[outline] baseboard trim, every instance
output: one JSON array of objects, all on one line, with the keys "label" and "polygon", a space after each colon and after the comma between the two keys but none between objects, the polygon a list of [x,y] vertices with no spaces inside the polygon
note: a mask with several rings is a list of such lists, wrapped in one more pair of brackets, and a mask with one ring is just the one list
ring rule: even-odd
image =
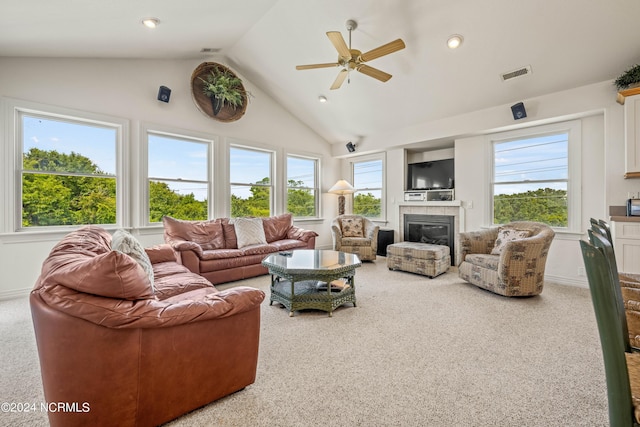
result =
[{"label": "baseboard trim", "polygon": [[557,284],[565,285],[583,288],[588,288],[588,283],[586,277],[581,279],[579,278],[570,278],[561,276],[545,275],[545,281],[551,282]]},{"label": "baseboard trim", "polygon": [[0,301],[4,300],[8,300],[23,297],[28,296],[32,289],[33,288],[26,288],[24,289],[17,289],[6,291],[0,291]]}]

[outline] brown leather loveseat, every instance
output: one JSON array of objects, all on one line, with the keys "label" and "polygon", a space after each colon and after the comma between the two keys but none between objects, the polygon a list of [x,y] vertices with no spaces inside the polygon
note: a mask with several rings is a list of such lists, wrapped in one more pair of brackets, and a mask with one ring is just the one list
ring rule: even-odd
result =
[{"label": "brown leather loveseat", "polygon": [[201,275],[214,284],[218,284],[266,274],[268,270],[260,263],[270,253],[299,249],[314,249],[317,233],[311,230],[306,230],[293,225],[292,215],[288,213],[277,216],[251,219],[262,223],[263,240],[259,243],[244,246],[239,238],[238,222],[247,218],[219,218],[214,220],[200,221],[179,220],[168,216],[163,217],[165,242],[171,245],[177,255],[178,260],[191,271]]},{"label": "brown leather loveseat", "polygon": [[133,257],[111,248],[111,235],[99,227],[85,226],[69,234],[55,246],[43,264],[41,274],[30,297],[30,301],[46,401],[63,404],[63,410],[50,411],[48,415],[51,426],[156,426],[254,383],[257,365],[260,322],[260,305],[265,296],[261,290],[240,286],[220,292],[209,282],[176,262],[174,253],[167,244],[145,250],[154,271],[152,279]]}]

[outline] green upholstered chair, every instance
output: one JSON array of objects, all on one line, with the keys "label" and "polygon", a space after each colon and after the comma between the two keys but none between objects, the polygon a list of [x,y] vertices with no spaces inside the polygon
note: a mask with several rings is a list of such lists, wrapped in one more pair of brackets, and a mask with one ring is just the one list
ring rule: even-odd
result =
[{"label": "green upholstered chair", "polygon": [[[626,316],[630,345],[636,348],[640,348],[640,274],[636,273],[619,272],[617,265],[613,245],[613,241],[609,225],[603,220],[596,220],[592,218],[589,232],[598,234],[608,241],[611,247],[610,252],[607,248],[606,253],[611,268],[615,273],[614,281],[619,284],[622,301],[622,306]],[[590,238],[591,242],[594,243],[591,237]]]},{"label": "green upholstered chair", "polygon": [[640,408],[640,402],[637,398],[640,394],[640,353],[630,352],[628,346],[628,334],[624,331],[626,320],[625,315],[620,313],[620,297],[617,291],[619,284],[614,279],[615,275],[608,258],[607,251],[614,252],[609,242],[598,233],[590,233],[590,238],[593,242],[580,241],[583,258],[585,265],[600,338],[604,362],[608,400],[610,425],[615,427],[622,426],[637,426],[637,420],[640,413],[636,408]]}]

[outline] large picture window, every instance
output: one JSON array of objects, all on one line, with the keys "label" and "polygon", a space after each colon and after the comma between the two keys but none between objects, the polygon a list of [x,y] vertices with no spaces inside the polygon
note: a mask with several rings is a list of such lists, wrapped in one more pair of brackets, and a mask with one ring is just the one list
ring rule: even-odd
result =
[{"label": "large picture window", "polygon": [[550,128],[533,129],[513,134],[513,138],[493,140],[493,182],[492,186],[493,198],[493,224],[502,224],[514,221],[532,221],[541,222],[557,228],[569,228],[572,214],[576,215],[572,208],[572,199],[579,198],[579,191],[573,190],[572,185],[579,173],[578,161],[571,161],[577,155],[571,151],[579,150],[575,142],[571,144],[572,134],[570,126],[555,126],[557,132]]},{"label": "large picture window", "polygon": [[318,207],[318,195],[319,193],[317,185],[318,159],[313,159],[288,155],[287,158],[287,211],[297,218],[312,217],[317,217]]},{"label": "large picture window", "polygon": [[117,212],[117,148],[120,135],[119,126],[71,118],[63,118],[41,114],[21,112],[19,116],[22,156],[21,180],[19,194],[21,210],[21,228],[91,224],[105,225],[118,223]]},{"label": "large picture window", "polygon": [[272,210],[273,184],[272,173],[273,152],[231,146],[229,150],[231,209],[231,217],[267,217],[271,215]]},{"label": "large picture window", "polygon": [[149,223],[161,222],[162,216],[166,215],[185,220],[204,220],[208,219],[209,175],[210,141],[203,141],[181,136],[148,132],[148,167]]},{"label": "large picture window", "polygon": [[370,218],[378,219],[384,217],[383,191],[384,175],[384,163],[382,159],[372,159],[370,160],[357,161],[352,163],[353,186],[355,189],[353,196],[353,213],[361,215]]}]

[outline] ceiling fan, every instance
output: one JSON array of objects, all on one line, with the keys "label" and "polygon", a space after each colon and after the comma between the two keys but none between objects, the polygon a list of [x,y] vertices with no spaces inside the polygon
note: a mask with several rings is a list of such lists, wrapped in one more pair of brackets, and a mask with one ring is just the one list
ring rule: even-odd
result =
[{"label": "ceiling fan", "polygon": [[349,45],[348,47],[341,33],[337,31],[330,31],[326,33],[328,37],[338,52],[338,61],[335,63],[328,63],[304,65],[295,66],[297,70],[303,70],[320,68],[343,67],[330,88],[332,90],[340,88],[345,79],[348,77],[351,70],[355,70],[386,83],[392,76],[392,75],[380,70],[365,64],[367,62],[392,53],[405,48],[405,44],[402,39],[398,39],[369,51],[364,53],[356,49],[351,49],[351,31],[356,29],[357,23],[351,19],[346,22],[346,27],[349,32]]}]

